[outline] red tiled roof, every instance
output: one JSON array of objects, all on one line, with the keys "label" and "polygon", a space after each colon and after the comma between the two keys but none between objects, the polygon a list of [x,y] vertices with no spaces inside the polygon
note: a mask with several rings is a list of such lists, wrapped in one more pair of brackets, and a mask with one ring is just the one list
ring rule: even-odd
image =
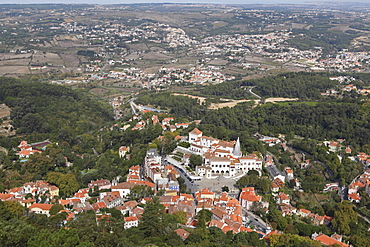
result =
[{"label": "red tiled roof", "polygon": [[13,194],[0,193],[0,200],[3,201],[9,200],[13,198],[14,198],[15,195]]},{"label": "red tiled roof", "polygon": [[130,216],[128,217],[124,217],[125,222],[130,222],[139,220],[138,219],[138,218],[134,216]]},{"label": "red tiled roof", "polygon": [[42,209],[43,210],[49,211],[53,205],[54,204],[47,204],[36,203],[32,204],[29,208],[29,209],[38,208]]},{"label": "red tiled roof", "polygon": [[201,131],[197,128],[196,128],[194,129],[189,133],[197,135],[204,133]]},{"label": "red tiled roof", "polygon": [[329,246],[336,244],[343,247],[349,247],[349,245],[345,244],[334,239],[324,234],[319,234],[318,236],[314,238],[315,240],[319,241],[323,244]]},{"label": "red tiled roof", "polygon": [[177,229],[175,230],[174,230],[181,238],[186,239],[187,239],[187,238],[190,234],[190,233],[183,229]]}]

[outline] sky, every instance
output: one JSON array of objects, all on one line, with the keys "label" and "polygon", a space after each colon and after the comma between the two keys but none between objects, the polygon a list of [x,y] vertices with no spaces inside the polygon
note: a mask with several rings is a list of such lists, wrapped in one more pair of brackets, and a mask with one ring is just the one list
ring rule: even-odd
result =
[{"label": "sky", "polygon": [[93,4],[122,4],[145,3],[198,3],[202,3],[225,4],[286,4],[296,4],[318,2],[334,2],[338,3],[343,2],[348,2],[369,3],[370,0],[308,0],[0,0],[0,4],[32,4],[53,3],[76,4],[82,3]]}]

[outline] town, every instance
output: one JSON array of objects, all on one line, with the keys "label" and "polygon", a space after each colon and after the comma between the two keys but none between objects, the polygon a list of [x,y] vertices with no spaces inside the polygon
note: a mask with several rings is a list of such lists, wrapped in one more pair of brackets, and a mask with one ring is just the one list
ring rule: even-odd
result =
[{"label": "town", "polygon": [[[303,208],[297,209],[290,204],[290,196],[283,192],[286,184],[293,184],[293,190],[303,191],[299,180],[295,178],[292,167],[285,167],[283,173],[277,168],[272,154],[263,155],[257,152],[245,155],[241,152],[239,139],[229,142],[206,136],[199,129],[195,128],[186,137],[182,136],[175,137],[179,144],[171,154],[164,157],[158,154],[157,150],[153,148],[147,150],[144,163],[130,167],[124,182],[118,177],[111,181],[103,178],[89,183],[87,188],[81,188],[70,197],[60,198],[58,187],[46,181],[40,180],[26,183],[22,186],[13,188],[0,195],[2,201],[15,201],[37,214],[43,214],[49,217],[56,212],[66,213],[66,218],[62,224],[66,224],[74,219],[81,212],[92,210],[96,213],[97,220],[111,215],[103,209],[116,209],[124,215],[124,228],[137,227],[144,211],[143,205],[152,200],[152,196],[157,195],[167,214],[175,214],[181,212],[185,213],[184,227],[174,231],[184,240],[191,234],[185,229],[197,227],[198,221],[197,216],[201,210],[207,209],[212,213],[211,220],[207,225],[220,228],[224,233],[231,231],[235,234],[241,232],[255,232],[267,241],[272,234],[282,234],[258,216],[259,209],[267,213],[269,209],[269,204],[262,195],[258,195],[257,191],[262,192],[261,188],[248,187],[240,188],[236,187],[235,182],[248,174],[253,174],[267,182],[267,189],[271,194],[282,213],[283,217],[294,215],[298,217],[310,219],[313,225],[330,225],[333,217],[317,214]],[[360,153],[350,159],[360,162],[364,165],[364,172],[345,188],[336,183],[327,184],[322,192],[337,191],[343,198],[359,204],[361,197],[357,190],[363,187],[366,191],[366,196],[370,196],[370,155]],[[18,155],[20,159],[26,159],[35,153],[42,153],[52,142],[46,141],[29,144],[25,141],[20,142]],[[190,124],[174,123],[174,118],[164,118],[160,124],[157,114],[153,114],[150,120],[138,122],[133,129],[138,128],[139,124],[145,128],[146,123],[156,125],[162,124],[164,131],[174,131],[179,128],[188,128]],[[330,236],[321,233],[312,235],[312,239],[320,241],[324,245],[337,244],[341,246],[350,246],[340,241],[342,237],[337,234]],[[325,141],[321,144],[328,147],[329,152],[338,152],[342,149],[351,154],[351,149],[340,144],[343,140],[336,141]],[[277,138],[264,136],[259,140],[269,146],[279,145],[288,149],[283,138]],[[130,155],[130,147],[123,146],[118,149],[120,159],[128,159]],[[201,163],[194,167],[191,160],[191,156],[201,156]],[[298,165],[303,169],[307,169],[311,162],[307,160]],[[268,172],[268,177],[261,177],[264,166]],[[188,193],[181,193],[181,187],[189,188]],[[73,166],[73,164],[66,162],[66,166]],[[181,186],[177,178],[182,178]],[[53,208],[59,206],[57,212]],[[170,126],[176,126],[174,130]]]},{"label": "town", "polygon": [[369,246],[370,228],[370,129],[369,3],[254,4],[152,4],[48,4],[26,5],[0,4],[0,246],[257,246],[289,247],[306,246]]}]

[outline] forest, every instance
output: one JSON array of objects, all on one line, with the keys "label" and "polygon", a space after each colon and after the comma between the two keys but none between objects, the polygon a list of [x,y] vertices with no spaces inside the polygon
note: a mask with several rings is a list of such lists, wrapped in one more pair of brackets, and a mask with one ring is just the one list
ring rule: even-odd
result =
[{"label": "forest", "polygon": [[221,84],[208,86],[200,90],[201,95],[220,97],[236,99],[253,98],[253,96],[248,92],[247,87],[253,87],[253,92],[262,97],[277,97],[298,98],[301,100],[317,100],[322,98],[320,93],[335,87],[339,82],[329,80],[328,74],[322,73],[314,73],[300,72],[296,73],[290,72],[288,73],[283,73],[276,76],[272,76],[259,79],[254,79],[243,81],[236,81],[226,82]]},{"label": "forest", "polygon": [[213,124],[237,131],[247,131],[251,134],[258,132],[264,135],[271,135],[275,136],[280,133],[290,136],[298,135],[307,138],[315,139],[319,140],[344,138],[350,144],[358,148],[370,142],[370,136],[367,130],[370,128],[369,121],[369,103],[327,103],[323,102],[314,105],[302,103],[290,103],[286,105],[272,104],[263,105],[249,110],[250,107],[240,104],[233,108],[224,108],[214,111],[207,112],[202,118],[202,123],[207,124]]},{"label": "forest", "polygon": [[37,141],[41,139],[60,140],[69,142],[78,135],[98,129],[108,122],[113,120],[113,115],[110,106],[94,101],[80,93],[76,92],[71,89],[61,86],[44,83],[28,82],[14,79],[4,78],[0,78],[0,102],[3,102],[11,108],[11,117],[14,126],[17,130],[17,134],[21,134],[28,135],[30,141]]}]

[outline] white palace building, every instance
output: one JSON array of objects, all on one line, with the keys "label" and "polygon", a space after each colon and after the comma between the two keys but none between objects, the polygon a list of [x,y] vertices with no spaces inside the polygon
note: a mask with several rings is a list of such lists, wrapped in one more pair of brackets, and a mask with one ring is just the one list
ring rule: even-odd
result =
[{"label": "white palace building", "polygon": [[226,177],[232,177],[247,174],[251,170],[257,170],[261,176],[262,166],[262,157],[259,157],[255,154],[245,155],[244,157],[240,149],[240,144],[239,137],[237,141],[232,141],[228,142],[211,137],[203,136],[201,131],[196,128],[189,133],[189,140],[190,146],[188,149],[191,153],[203,156],[204,166],[196,166],[196,174],[199,176],[203,176],[210,178],[215,175],[222,175]]}]

